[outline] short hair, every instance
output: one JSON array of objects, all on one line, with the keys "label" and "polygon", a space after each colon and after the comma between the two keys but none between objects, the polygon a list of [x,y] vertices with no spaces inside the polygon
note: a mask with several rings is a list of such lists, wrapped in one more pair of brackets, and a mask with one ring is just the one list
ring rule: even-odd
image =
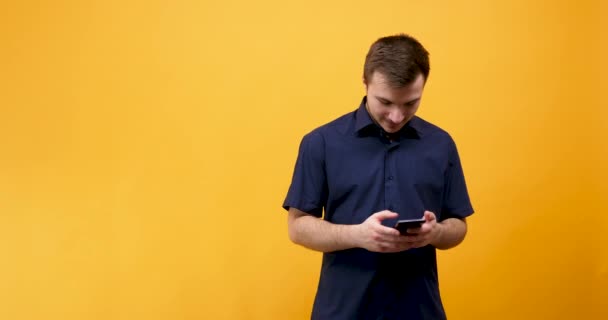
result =
[{"label": "short hair", "polygon": [[367,84],[376,71],[382,73],[387,79],[391,86],[402,87],[411,83],[421,73],[424,77],[425,83],[428,78],[430,70],[428,51],[414,37],[404,34],[399,34],[380,38],[373,43],[370,48],[366,57],[364,67],[364,80]]}]

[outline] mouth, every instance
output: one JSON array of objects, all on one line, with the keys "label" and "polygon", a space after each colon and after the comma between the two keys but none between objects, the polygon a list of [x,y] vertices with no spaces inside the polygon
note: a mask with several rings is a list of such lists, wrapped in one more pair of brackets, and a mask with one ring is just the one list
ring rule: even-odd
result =
[{"label": "mouth", "polygon": [[386,126],[385,131],[390,132],[388,133],[393,133],[399,130],[405,124],[401,123],[397,124],[391,123],[387,123]]}]

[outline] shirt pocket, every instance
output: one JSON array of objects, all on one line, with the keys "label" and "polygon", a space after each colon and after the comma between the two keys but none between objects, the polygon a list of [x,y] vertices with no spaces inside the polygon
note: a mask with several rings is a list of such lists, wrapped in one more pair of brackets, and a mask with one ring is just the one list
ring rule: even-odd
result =
[{"label": "shirt pocket", "polygon": [[446,168],[445,162],[440,159],[427,157],[415,161],[414,171],[412,185],[416,195],[424,206],[425,209],[434,213],[438,219],[441,213],[445,181],[445,176]]},{"label": "shirt pocket", "polygon": [[351,152],[348,157],[336,157],[342,161],[328,161],[327,165],[328,187],[328,192],[327,210],[329,221],[340,224],[357,224],[364,221],[373,213],[385,209],[382,205],[383,203],[383,180],[384,174],[382,154],[360,154]]}]

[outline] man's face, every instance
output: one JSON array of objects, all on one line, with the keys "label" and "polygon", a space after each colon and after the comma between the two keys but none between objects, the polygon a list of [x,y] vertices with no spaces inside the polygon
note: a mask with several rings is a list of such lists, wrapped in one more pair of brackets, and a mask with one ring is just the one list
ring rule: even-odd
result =
[{"label": "man's face", "polygon": [[374,72],[369,82],[365,84],[367,93],[367,109],[374,121],[382,127],[387,133],[394,133],[399,131],[415,114],[418,109],[424,88],[425,80],[423,75],[419,74],[414,81],[404,87],[396,88],[391,86],[387,81],[385,76],[379,72]]}]

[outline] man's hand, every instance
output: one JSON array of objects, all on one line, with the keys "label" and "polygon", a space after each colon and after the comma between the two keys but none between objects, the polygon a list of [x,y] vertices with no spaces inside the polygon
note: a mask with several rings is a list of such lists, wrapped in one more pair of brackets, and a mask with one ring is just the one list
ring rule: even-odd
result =
[{"label": "man's hand", "polygon": [[397,229],[380,224],[385,219],[397,218],[398,214],[387,210],[375,213],[362,223],[353,225],[344,225],[334,224],[291,207],[288,215],[288,225],[289,237],[293,242],[313,250],[324,252],[331,252],[359,247],[370,251],[387,253],[404,251],[413,248],[422,247],[430,244],[439,249],[448,249],[457,245],[464,239],[467,227],[464,219],[450,218],[438,223],[433,212],[425,211],[425,221],[420,228],[407,230],[411,235],[401,235]]},{"label": "man's hand", "polygon": [[395,228],[387,227],[380,223],[384,220],[398,217],[397,213],[385,210],[373,214],[362,223],[356,226],[354,238],[357,239],[357,246],[374,252],[381,252],[386,253],[403,251],[412,248],[413,242],[408,240],[407,236],[401,236],[399,231]]},{"label": "man's hand", "polygon": [[429,211],[425,211],[424,216],[426,222],[422,224],[420,228],[408,229],[408,235],[405,236],[406,239],[411,248],[416,248],[423,247],[429,244],[433,244],[441,235],[442,229],[442,225],[436,221],[436,217],[434,213]]}]

